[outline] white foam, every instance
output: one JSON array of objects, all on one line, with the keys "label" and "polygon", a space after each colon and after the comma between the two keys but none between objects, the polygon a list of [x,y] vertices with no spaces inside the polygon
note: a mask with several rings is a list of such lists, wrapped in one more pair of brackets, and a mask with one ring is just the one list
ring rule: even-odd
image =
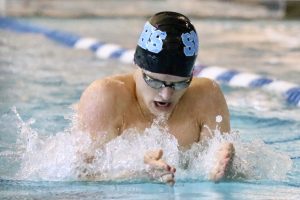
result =
[{"label": "white foam", "polygon": [[[162,149],[164,153],[163,158],[165,161],[176,168],[176,180],[206,180],[215,163],[215,155],[223,142],[230,142],[234,144],[236,153],[233,165],[235,173],[245,173],[248,179],[258,179],[262,178],[275,179],[280,179],[285,178],[287,172],[291,166],[291,162],[289,156],[276,152],[261,142],[243,143],[236,133],[222,135],[218,130],[211,131],[215,136],[208,140],[207,144],[195,143],[188,151],[181,151],[175,137],[169,133],[168,129],[160,127],[162,124],[158,121],[154,121],[151,127],[147,129],[142,133],[134,129],[130,129],[122,133],[122,135],[105,144],[98,144],[92,141],[86,132],[84,133],[77,130],[76,125],[67,130],[45,138],[41,137],[30,128],[30,123],[24,122],[20,118],[20,130],[22,130],[23,143],[24,149],[22,153],[21,167],[15,178],[26,180],[122,180],[128,181],[133,179],[150,178],[145,172],[149,169],[143,162],[144,153],[150,150]],[[87,162],[86,158],[93,156],[92,162]]]},{"label": "white foam", "polygon": [[218,123],[222,122],[223,119],[221,115],[217,115],[216,118],[216,122]]}]

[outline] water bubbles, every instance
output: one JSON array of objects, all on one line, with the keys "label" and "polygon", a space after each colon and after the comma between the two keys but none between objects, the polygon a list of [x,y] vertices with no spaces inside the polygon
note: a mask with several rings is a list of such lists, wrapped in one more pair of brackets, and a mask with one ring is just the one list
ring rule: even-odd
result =
[{"label": "water bubbles", "polygon": [[216,122],[219,123],[223,121],[221,120],[223,120],[221,115],[217,115],[216,118]]}]

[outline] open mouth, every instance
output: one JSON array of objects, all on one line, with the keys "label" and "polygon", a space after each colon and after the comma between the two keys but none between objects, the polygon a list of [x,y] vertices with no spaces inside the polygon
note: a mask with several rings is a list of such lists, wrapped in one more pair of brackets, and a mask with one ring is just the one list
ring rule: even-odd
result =
[{"label": "open mouth", "polygon": [[155,106],[161,108],[168,108],[172,105],[171,104],[170,102],[154,101],[154,102]]}]

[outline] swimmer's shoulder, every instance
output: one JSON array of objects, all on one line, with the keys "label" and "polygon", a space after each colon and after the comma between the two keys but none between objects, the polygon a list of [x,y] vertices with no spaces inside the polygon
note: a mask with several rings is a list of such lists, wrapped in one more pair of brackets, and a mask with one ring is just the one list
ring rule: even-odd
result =
[{"label": "swimmer's shoulder", "polygon": [[132,91],[133,93],[134,86],[133,75],[130,73],[127,74],[117,75],[106,77],[105,78],[96,80],[89,85],[85,90],[82,95],[80,101],[95,101],[100,103],[104,103],[107,101],[113,103],[121,99],[124,101],[128,100],[128,98],[130,98]]},{"label": "swimmer's shoulder", "polygon": [[194,77],[190,86],[189,89],[191,89],[193,93],[196,93],[200,95],[213,93],[217,92],[219,93],[220,91],[221,93],[220,88],[217,82],[208,78],[201,77],[201,78]]},{"label": "swimmer's shoulder", "polygon": [[194,104],[195,104],[200,107],[203,107],[203,109],[210,109],[215,108],[219,106],[225,106],[224,101],[224,96],[222,91],[218,83],[215,81],[208,78],[193,78],[193,80],[188,90],[189,99],[193,99]]},{"label": "swimmer's shoulder", "polygon": [[101,91],[99,92],[103,92],[118,95],[126,96],[131,93],[132,93],[135,88],[135,85],[132,73],[128,73],[126,74],[122,74],[110,76],[105,78],[94,81],[91,85],[91,87],[95,87],[95,89]]},{"label": "swimmer's shoulder", "polygon": [[93,82],[86,88],[81,97],[77,108],[81,129],[89,131],[93,136],[98,135],[99,131],[107,131],[113,137],[119,134],[119,129],[122,125],[123,121],[123,115],[124,113],[131,103],[130,95],[128,94],[129,88],[128,84],[130,83],[131,75],[127,74],[128,75],[122,75],[112,76],[97,80]]},{"label": "swimmer's shoulder", "polygon": [[216,116],[221,115],[223,119],[219,125],[221,129],[221,132],[230,132],[230,117],[228,108],[226,100],[222,91],[218,83],[215,81],[208,78],[195,78],[193,84],[191,86],[194,90],[192,91],[194,107],[198,108],[202,112],[198,112],[200,121],[203,124],[205,124],[212,128],[216,128]]}]

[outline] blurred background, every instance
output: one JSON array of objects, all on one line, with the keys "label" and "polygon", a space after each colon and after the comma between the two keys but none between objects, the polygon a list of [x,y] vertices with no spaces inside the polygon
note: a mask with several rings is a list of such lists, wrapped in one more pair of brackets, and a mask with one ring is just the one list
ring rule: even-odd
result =
[{"label": "blurred background", "polygon": [[[200,40],[200,53],[198,57],[199,63],[209,66],[220,66],[231,69],[264,75],[300,84],[300,69],[299,65],[300,51],[300,0],[83,0],[0,0],[0,15],[14,17],[23,22],[27,22],[54,30],[63,31],[83,37],[89,37],[96,38],[102,42],[117,44],[124,48],[134,49],[142,27],[146,19],[155,13],[165,10],[176,11],[184,14],[191,19],[197,30]],[[113,60],[98,59],[91,52],[83,51],[71,51],[67,48],[47,40],[42,35],[28,34],[19,34],[0,30],[0,67],[7,68],[7,63],[12,63],[12,70],[16,70],[16,61],[21,63],[24,70],[24,63],[28,62],[29,68],[36,64],[36,69],[42,69],[48,65],[50,69],[70,68],[70,72],[74,72],[78,68],[79,73],[75,73],[77,82],[79,74],[85,85],[97,78],[115,73],[126,72],[135,68]],[[86,72],[91,74],[83,74],[82,66],[90,66]],[[25,49],[31,51],[30,55],[26,54]],[[99,76],[99,66],[102,70]]]},{"label": "blurred background", "polygon": [[2,16],[40,16],[63,17],[104,17],[126,17],[149,16],[159,10],[174,10],[185,13],[187,15],[197,17],[232,18],[252,19],[271,18],[300,18],[300,0],[83,0],[85,1],[79,0],[0,0],[0,12]]}]

